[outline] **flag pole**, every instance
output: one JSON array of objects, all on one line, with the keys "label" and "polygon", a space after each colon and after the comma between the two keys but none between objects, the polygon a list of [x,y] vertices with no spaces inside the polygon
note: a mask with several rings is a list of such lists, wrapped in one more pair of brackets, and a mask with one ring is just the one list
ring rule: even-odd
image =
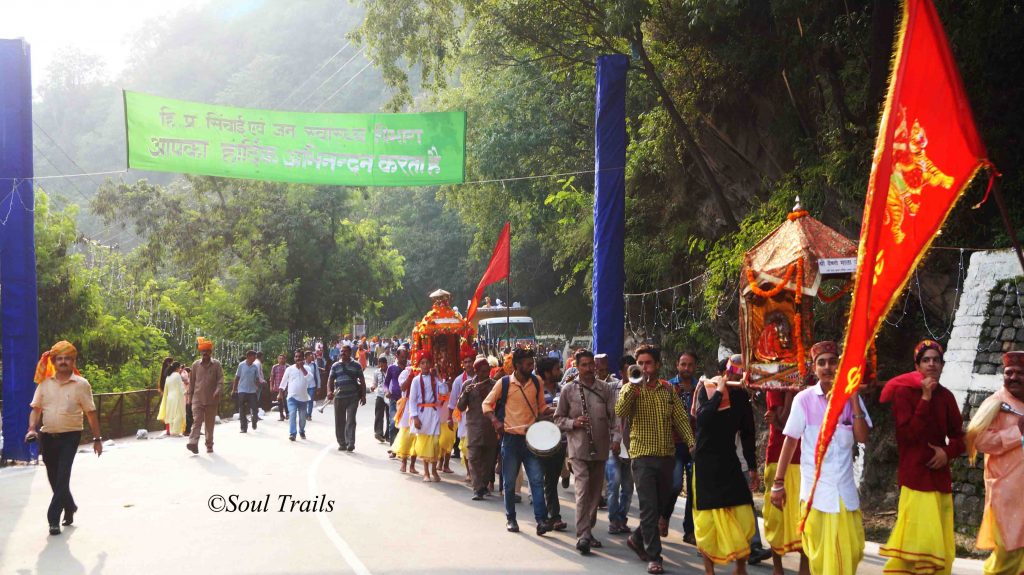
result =
[{"label": "flag pole", "polygon": [[[511,351],[513,346],[511,340],[510,318],[511,300],[511,265],[509,265],[509,273],[506,279],[506,336],[508,339],[508,345]],[[511,255],[510,253],[509,264],[511,261]]]},{"label": "flag pole", "polygon": [[1007,232],[1020,262],[1024,271],[1024,253],[1019,242],[1014,229],[1011,223],[1005,205],[1004,200],[998,185],[993,182],[992,191],[995,197],[998,209]]}]

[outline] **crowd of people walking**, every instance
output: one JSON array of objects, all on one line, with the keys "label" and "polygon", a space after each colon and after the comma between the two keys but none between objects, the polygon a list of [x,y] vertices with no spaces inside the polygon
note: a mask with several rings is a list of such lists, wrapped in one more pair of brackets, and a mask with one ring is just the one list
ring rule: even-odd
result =
[{"label": "crowd of people walking", "polygon": [[[296,350],[289,365],[283,353],[265,376],[261,354],[250,350],[236,367],[229,388],[210,340],[198,338],[199,358],[188,368],[170,358],[162,365],[160,415],[170,436],[188,435],[187,449],[195,454],[202,434],[208,454],[214,452],[214,421],[225,389],[235,397],[241,434],[256,428],[275,400],[281,421],[287,413],[289,440],[304,439],[318,394],[333,402],[337,449],[348,452],[355,450],[356,410],[374,393],[374,435],[405,473],[419,474],[426,483],[440,482],[440,473],[451,473],[452,456],[464,460],[473,501],[496,494],[502,498],[507,532],[519,532],[519,485],[528,485],[537,536],[570,528],[561,516],[558,488],[574,481],[576,550],[585,555],[604,545],[595,532],[598,509],[608,508],[608,535],[627,535],[625,543],[652,573],[664,573],[662,543],[683,494],[682,542],[696,546],[710,575],[720,565],[732,563],[734,573],[746,573],[746,565],[772,557],[774,574],[783,574],[782,556],[798,553],[800,574],[855,574],[864,552],[864,531],[853,467],[855,445],[867,441],[873,422],[856,391],[839,415],[839,425],[816,477],[814,452],[841,354],[835,341],[817,342],[810,350],[814,382],[802,389],[767,389],[763,539],[758,529],[752,493],[762,489],[756,454],[754,411],[739,354],[722,361],[717,372],[697,377],[697,355],[686,350],[675,357],[675,377],[663,380],[661,350],[642,345],[615,366],[627,379],[612,373],[608,356],[580,348],[567,362],[518,347],[501,359],[464,351],[458,375],[440,378],[429,354],[419,353],[411,363],[406,345],[377,345],[370,386],[351,343],[340,342],[335,361],[326,360],[322,346]],[[1024,521],[1015,493],[1024,477],[1024,351],[1003,354],[1003,387],[984,402],[966,430],[952,393],[940,383],[945,353],[939,343],[925,339],[914,350],[914,370],[888,381],[880,400],[892,406],[899,459],[900,498],[895,528],[881,551],[888,573],[952,573],[954,554],[951,461],[963,454],[985,453],[986,503],[977,547],[991,550],[984,573],[1016,575],[1024,571]],[[51,535],[72,522],[78,507],[70,491],[71,466],[80,441],[83,414],[89,417],[95,454],[103,451],[90,385],[75,369],[76,349],[61,341],[40,358],[27,441],[39,440],[53,495],[47,516]],[[635,525],[630,527],[630,507],[634,491],[640,506]],[[530,436],[551,434],[547,444]]]}]

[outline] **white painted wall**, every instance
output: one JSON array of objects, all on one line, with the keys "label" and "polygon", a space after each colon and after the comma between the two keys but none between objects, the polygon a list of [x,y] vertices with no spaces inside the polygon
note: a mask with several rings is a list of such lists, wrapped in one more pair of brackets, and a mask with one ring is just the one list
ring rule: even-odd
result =
[{"label": "white painted wall", "polygon": [[968,391],[994,391],[1002,386],[1002,375],[984,375],[973,373],[973,367],[989,301],[989,293],[999,280],[1015,277],[1024,274],[1017,256],[1012,249],[974,252],[970,255],[968,271],[945,356],[945,365],[942,376],[942,384],[953,392],[959,405],[963,406]]}]

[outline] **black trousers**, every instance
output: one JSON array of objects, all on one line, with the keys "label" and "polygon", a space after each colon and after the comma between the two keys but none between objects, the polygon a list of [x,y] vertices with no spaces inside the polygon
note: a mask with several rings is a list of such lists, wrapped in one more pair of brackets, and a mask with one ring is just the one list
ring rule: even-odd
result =
[{"label": "black trousers", "polygon": [[192,408],[191,404],[186,404],[186,428],[184,433],[186,436],[190,435],[192,427],[194,421],[194,417],[192,412]]},{"label": "black trousers", "polygon": [[543,470],[544,477],[543,482],[544,497],[547,510],[548,519],[552,521],[561,521],[560,508],[560,504],[557,489],[565,463],[566,455],[565,446],[563,446],[555,453],[546,457],[539,457]]},{"label": "black trousers", "polygon": [[334,402],[335,429],[338,445],[343,448],[354,448],[356,424],[356,411],[359,405],[360,396],[356,393],[351,394],[335,395]]},{"label": "black trousers", "polygon": [[648,457],[632,458],[633,477],[639,504],[640,526],[629,536],[634,544],[644,549],[651,561],[661,561],[662,548],[658,523],[662,510],[670,498],[673,480],[674,456]]},{"label": "black trousers", "polygon": [[375,436],[384,436],[387,428],[385,424],[388,412],[388,402],[382,397],[376,396],[375,409],[374,430]]},{"label": "black trousers", "polygon": [[247,416],[251,413],[251,417],[254,425],[258,419],[259,402],[257,393],[245,393],[239,392],[237,395],[237,405],[240,422],[240,428],[243,432],[247,430],[249,421]]},{"label": "black trousers", "polygon": [[69,512],[73,513],[78,509],[70,490],[70,478],[73,463],[81,437],[81,431],[59,433],[40,433],[40,449],[42,458],[46,468],[47,478],[50,484],[53,494],[47,513],[48,525],[59,525],[62,512]]}]

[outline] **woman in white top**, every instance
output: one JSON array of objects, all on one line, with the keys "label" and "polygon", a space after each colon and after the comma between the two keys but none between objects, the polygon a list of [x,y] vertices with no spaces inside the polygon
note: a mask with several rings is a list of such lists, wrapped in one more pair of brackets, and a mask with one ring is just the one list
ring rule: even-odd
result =
[{"label": "woman in white top", "polygon": [[428,354],[422,353],[419,361],[420,373],[411,382],[407,409],[411,422],[410,433],[415,436],[415,452],[424,463],[424,481],[441,482],[437,471],[440,425],[441,421],[439,406],[439,386],[444,383],[432,370],[432,360]]},{"label": "woman in white top", "polygon": [[[863,556],[864,534],[857,489],[853,471],[853,450],[855,443],[866,443],[872,423],[859,394],[854,392],[842,411],[832,440],[825,455],[820,476],[802,536],[802,545],[811,573],[827,575],[854,575]],[[793,400],[790,414],[783,431],[785,437],[771,492],[771,503],[781,510],[787,498],[798,494],[787,494],[784,481],[786,469],[799,443],[801,450],[801,507],[805,506],[814,482],[816,444],[839,362],[838,346],[834,341],[818,342],[810,350],[815,373],[819,383],[798,393]]]},{"label": "woman in white top", "polygon": [[164,381],[162,398],[159,410],[158,419],[165,422],[166,426],[164,435],[179,437],[183,435],[186,426],[185,399],[185,384],[179,372],[181,366],[180,362],[173,362]]}]

